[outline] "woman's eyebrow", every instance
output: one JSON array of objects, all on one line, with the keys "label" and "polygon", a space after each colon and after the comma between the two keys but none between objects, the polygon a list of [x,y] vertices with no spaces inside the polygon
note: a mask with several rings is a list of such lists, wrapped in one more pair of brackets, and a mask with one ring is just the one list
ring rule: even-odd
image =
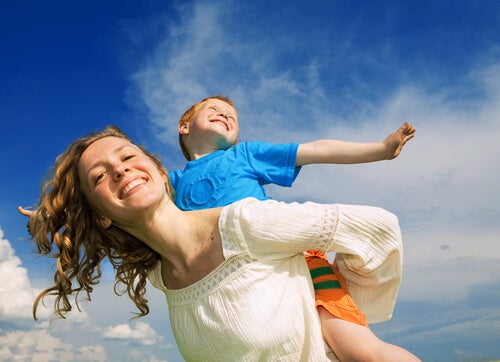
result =
[{"label": "woman's eyebrow", "polygon": [[[100,159],[91,164],[89,168],[88,169],[87,176],[89,175],[92,170],[104,163],[106,163],[101,159]],[[136,148],[131,145],[126,144],[118,147],[111,151],[111,153],[116,154],[123,150],[124,149],[129,147],[133,149],[135,149]]]}]

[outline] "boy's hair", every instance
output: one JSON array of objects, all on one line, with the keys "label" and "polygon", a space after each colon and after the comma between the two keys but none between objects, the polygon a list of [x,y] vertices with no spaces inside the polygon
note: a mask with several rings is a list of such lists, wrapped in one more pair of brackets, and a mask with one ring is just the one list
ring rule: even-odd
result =
[{"label": "boy's hair", "polygon": [[[222,95],[215,95],[217,96],[212,96],[205,98],[198,102],[192,105],[182,116],[178,121],[178,125],[185,123],[189,123],[193,117],[202,105],[204,103],[209,100],[213,99],[217,99],[222,101],[228,104],[236,110],[234,103],[227,97]],[[182,152],[185,157],[188,161],[191,161],[191,158],[187,149],[184,143],[183,138],[181,133],[179,133],[179,144]]]}]

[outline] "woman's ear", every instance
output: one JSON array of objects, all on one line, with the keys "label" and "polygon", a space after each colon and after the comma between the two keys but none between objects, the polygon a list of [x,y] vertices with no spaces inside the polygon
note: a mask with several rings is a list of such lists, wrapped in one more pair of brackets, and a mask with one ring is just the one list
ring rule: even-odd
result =
[{"label": "woman's ear", "polygon": [[108,218],[99,215],[95,215],[95,221],[105,229],[109,228],[112,224],[112,220]]},{"label": "woman's ear", "polygon": [[166,182],[171,182],[169,181],[168,172],[164,166],[161,166],[159,169],[160,172],[162,176],[163,181]]}]

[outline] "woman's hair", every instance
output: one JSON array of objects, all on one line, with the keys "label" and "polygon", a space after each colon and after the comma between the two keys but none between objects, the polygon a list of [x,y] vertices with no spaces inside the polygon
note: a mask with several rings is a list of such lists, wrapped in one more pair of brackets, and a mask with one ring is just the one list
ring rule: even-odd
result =
[{"label": "woman's hair", "polygon": [[[144,243],[121,229],[113,225],[106,229],[101,226],[97,216],[83,192],[78,175],[78,163],[85,150],[95,141],[110,136],[132,141],[117,126],[109,126],[102,130],[81,138],[72,143],[65,152],[57,157],[53,168],[43,185],[40,199],[35,216],[30,218],[29,229],[38,253],[57,259],[57,269],[54,274],[54,286],[46,289],[38,295],[33,304],[33,316],[36,321],[37,306],[48,295],[55,295],[54,308],[56,315],[65,318],[66,313],[73,308],[68,297],[74,294],[75,302],[78,309],[78,298],[81,291],[90,301],[90,294],[102,275],[101,262],[106,256],[116,271],[114,291],[119,295],[127,294],[140,311],[137,318],[149,313],[148,300],[144,297],[147,275],[156,265],[160,258],[159,254]],[[139,147],[158,166],[161,172],[168,176],[159,158]],[[171,186],[167,181],[166,192],[173,197]],[[126,286],[119,291],[119,284]]]},{"label": "woman's hair", "polygon": [[[236,108],[233,102],[227,97],[220,95],[215,95],[217,96],[212,96],[205,98],[198,102],[192,105],[181,117],[178,122],[179,125],[183,123],[190,123],[192,118],[203,104],[207,101],[213,99],[217,99],[222,101],[228,104],[235,109]],[[183,135],[179,133],[179,144],[183,154],[188,161],[191,161],[191,158],[187,149],[184,143]]]}]

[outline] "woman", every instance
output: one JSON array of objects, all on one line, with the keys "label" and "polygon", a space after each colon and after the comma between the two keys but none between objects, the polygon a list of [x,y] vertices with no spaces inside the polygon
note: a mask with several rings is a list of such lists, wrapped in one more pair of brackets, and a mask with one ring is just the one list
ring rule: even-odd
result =
[{"label": "woman", "polygon": [[[337,264],[350,283],[351,292],[360,308],[369,306],[370,312],[383,318],[392,313],[401,273],[401,236],[396,217],[385,210],[363,206],[284,203],[248,198],[226,207],[194,211],[181,211],[173,203],[167,172],[158,159],[134,144],[117,127],[109,127],[72,143],[66,152],[57,158],[52,177],[44,186],[36,217],[31,218],[30,229],[41,254],[51,254],[54,244],[57,263],[54,286],[45,290],[35,301],[33,311],[35,319],[38,304],[45,295],[56,295],[55,312],[62,317],[71,309],[69,295],[83,291],[89,294],[101,276],[100,263],[107,256],[116,270],[116,283],[124,283],[128,294],[143,316],[150,311],[144,297],[147,278],[167,295],[171,325],[180,351],[186,360],[291,361],[308,360],[319,361],[336,359],[324,343],[315,306],[311,278],[302,252],[309,249],[337,252]],[[20,207],[21,214],[29,216],[29,212]]]}]

